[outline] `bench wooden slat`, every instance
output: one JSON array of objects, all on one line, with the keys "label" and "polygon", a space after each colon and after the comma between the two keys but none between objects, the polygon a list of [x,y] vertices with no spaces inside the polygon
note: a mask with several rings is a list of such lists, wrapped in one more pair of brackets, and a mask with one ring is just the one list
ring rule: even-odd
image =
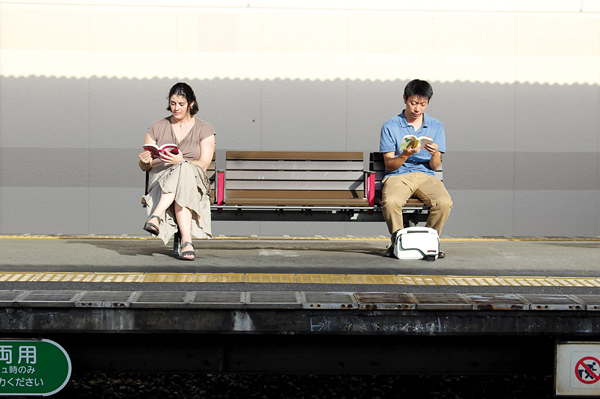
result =
[{"label": "bench wooden slat", "polygon": [[419,200],[415,198],[411,198],[406,202],[405,207],[421,207],[425,206],[425,204]]},{"label": "bench wooden slat", "polygon": [[280,181],[250,181],[246,180],[242,181],[228,179],[226,185],[226,190],[234,190],[249,189],[258,190],[262,189],[267,190],[364,190],[364,181]]},{"label": "bench wooden slat", "polygon": [[227,151],[226,160],[247,160],[251,159],[262,160],[278,160],[282,159],[291,160],[355,160],[363,162],[363,152],[321,152],[275,151]]},{"label": "bench wooden slat", "polygon": [[284,160],[277,161],[267,160],[246,160],[242,161],[234,160],[228,160],[226,163],[226,167],[227,171],[236,170],[330,170],[363,171],[363,162],[361,161],[352,162],[346,161],[332,161],[328,162],[322,161],[314,161],[296,160],[292,161]]},{"label": "bench wooden slat", "polygon": [[330,206],[334,207],[345,206],[356,206],[361,207],[368,206],[368,202],[365,198],[345,199],[309,198],[245,198],[228,198],[226,205],[253,205],[276,206]]},{"label": "bench wooden slat", "polygon": [[330,190],[322,190],[318,191],[314,190],[306,190],[302,191],[292,190],[227,190],[227,200],[239,198],[306,198],[319,199],[328,198],[333,200],[359,198],[364,198],[364,191],[360,190],[353,191],[345,190],[340,190],[336,191]]},{"label": "bench wooden slat", "polygon": [[304,181],[308,180],[315,181],[350,181],[348,182],[364,179],[364,174],[361,172],[349,172],[327,171],[247,171],[227,170],[227,177],[228,183],[234,181],[241,181],[246,180],[253,181],[257,180],[274,181],[288,181]]},{"label": "bench wooden slat", "polygon": [[[426,206],[422,201],[415,197],[412,197],[407,200],[405,207],[426,207]],[[376,204],[380,205],[381,195],[380,191],[377,196]]]}]

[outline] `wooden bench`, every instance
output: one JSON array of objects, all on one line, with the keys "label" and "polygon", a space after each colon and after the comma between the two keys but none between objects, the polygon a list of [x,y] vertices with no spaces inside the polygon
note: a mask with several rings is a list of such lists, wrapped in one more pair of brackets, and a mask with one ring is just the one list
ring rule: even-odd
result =
[{"label": "wooden bench", "polygon": [[[290,152],[268,151],[218,151],[216,166],[216,201],[212,208],[217,211],[212,213],[214,220],[290,220],[337,221],[363,219],[381,220],[373,201],[369,199],[369,162],[368,153],[358,152]],[[366,214],[360,216],[357,212]]]},{"label": "wooden bench", "polygon": [[[383,221],[380,205],[385,169],[382,154],[375,152],[323,152],[233,151],[219,150],[216,155],[215,194],[212,216],[214,220],[295,221]],[[416,198],[411,198],[403,209],[408,223],[425,222],[429,208]],[[435,174],[441,179],[441,168]]]}]

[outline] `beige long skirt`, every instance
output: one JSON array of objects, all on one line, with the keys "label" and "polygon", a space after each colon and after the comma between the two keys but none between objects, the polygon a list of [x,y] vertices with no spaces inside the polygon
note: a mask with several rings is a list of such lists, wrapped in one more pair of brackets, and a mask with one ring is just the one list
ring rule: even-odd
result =
[{"label": "beige long skirt", "polygon": [[[161,197],[161,193],[175,193],[175,202],[181,206],[190,209],[192,213],[192,224],[191,232],[193,237],[202,239],[212,237],[211,226],[210,201],[209,199],[210,185],[206,174],[202,168],[187,161],[150,173],[148,194],[143,197],[142,202],[146,204],[148,215],[152,214]],[[177,230],[173,209],[170,207],[164,214],[160,216],[159,233],[158,237],[166,244]],[[152,223],[157,223],[155,218]]]}]

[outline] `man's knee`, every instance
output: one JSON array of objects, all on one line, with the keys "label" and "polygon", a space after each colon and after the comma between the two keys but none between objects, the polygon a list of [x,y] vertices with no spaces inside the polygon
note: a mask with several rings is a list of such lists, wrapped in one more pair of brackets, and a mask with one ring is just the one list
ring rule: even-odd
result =
[{"label": "man's knee", "polygon": [[407,200],[404,198],[400,196],[386,196],[383,200],[381,204],[383,209],[384,208],[390,210],[397,209],[401,209],[405,204]]},{"label": "man's knee", "polygon": [[431,208],[438,210],[444,211],[448,211],[452,208],[453,204],[452,200],[449,194],[447,194],[439,197],[434,200],[436,201],[432,201]]}]

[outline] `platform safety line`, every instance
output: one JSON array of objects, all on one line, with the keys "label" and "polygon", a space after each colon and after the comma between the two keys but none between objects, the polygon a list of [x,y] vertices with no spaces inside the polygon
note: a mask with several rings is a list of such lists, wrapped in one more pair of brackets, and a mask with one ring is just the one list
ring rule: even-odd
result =
[{"label": "platform safety line", "polygon": [[304,274],[282,273],[154,273],[134,272],[130,273],[94,272],[0,272],[0,282],[57,282],[110,283],[243,283],[266,284],[330,284],[433,286],[504,287],[569,287],[596,288],[600,287],[600,277],[562,277],[540,276],[467,276],[445,275],[380,275],[358,274]]}]

